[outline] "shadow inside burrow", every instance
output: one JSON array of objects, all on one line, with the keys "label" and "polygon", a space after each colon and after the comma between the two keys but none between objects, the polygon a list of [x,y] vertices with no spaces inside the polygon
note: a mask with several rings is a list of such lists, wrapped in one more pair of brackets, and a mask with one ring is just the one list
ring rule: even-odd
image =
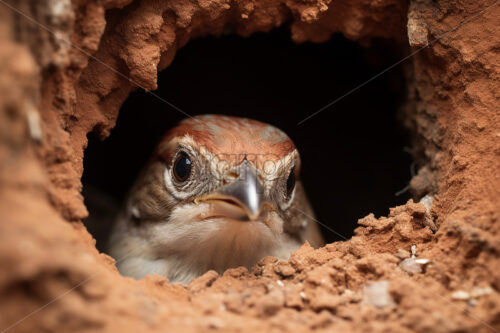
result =
[{"label": "shadow inside burrow", "polygon": [[[403,150],[409,145],[409,137],[398,119],[398,111],[405,98],[405,80],[402,66],[392,69],[299,125],[307,117],[382,71],[402,57],[397,45],[378,39],[366,48],[337,34],[324,44],[295,44],[290,40],[288,31],[283,28],[267,33],[258,33],[246,38],[234,36],[209,37],[192,41],[179,51],[171,65],[159,74],[157,95],[192,115],[212,113],[246,117],[269,123],[285,131],[296,144],[302,159],[301,177],[326,241],[331,242],[351,237],[359,219],[373,212],[376,216],[387,215],[389,207],[405,203],[410,198],[409,193],[395,194],[407,186],[410,179],[411,156]],[[101,142],[91,132],[88,147],[85,152],[83,181],[85,201],[91,217],[85,224],[96,239],[98,249],[103,250],[109,233],[114,214],[140,171],[149,158],[157,142],[167,129],[186,117],[149,93],[138,90],[130,95],[121,108],[116,126],[107,139]]]}]

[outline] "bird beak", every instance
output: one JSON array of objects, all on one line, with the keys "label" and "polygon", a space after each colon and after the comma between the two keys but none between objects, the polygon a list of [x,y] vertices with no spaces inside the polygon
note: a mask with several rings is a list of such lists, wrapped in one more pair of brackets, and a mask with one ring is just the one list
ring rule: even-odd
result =
[{"label": "bird beak", "polygon": [[234,208],[245,215],[251,220],[256,220],[260,215],[263,206],[267,204],[272,206],[271,202],[266,200],[264,194],[264,187],[258,176],[257,171],[246,159],[243,163],[238,166],[237,178],[228,184],[211,193],[204,195],[195,199],[195,203],[206,202],[216,203],[219,212],[224,212],[219,215],[229,215],[229,217],[235,217],[236,214]]}]

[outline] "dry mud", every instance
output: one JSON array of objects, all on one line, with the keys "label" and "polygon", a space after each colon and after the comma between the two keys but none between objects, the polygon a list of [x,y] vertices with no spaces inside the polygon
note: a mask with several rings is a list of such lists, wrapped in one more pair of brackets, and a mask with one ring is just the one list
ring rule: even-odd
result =
[{"label": "dry mud", "polygon": [[[135,331],[295,331],[336,330],[351,331],[486,332],[500,330],[500,211],[500,114],[500,1],[411,1],[373,0],[305,1],[287,0],[145,1],[21,0],[0,3],[0,332]],[[416,200],[427,194],[435,195],[431,206],[412,202],[391,209],[389,217],[360,219],[354,238],[315,250],[306,244],[285,263],[271,257],[265,258],[249,272],[239,268],[228,270],[222,277],[210,271],[187,286],[170,285],[164,277],[151,276],[139,281],[120,276],[111,257],[100,253],[80,220],[88,215],[80,193],[83,156],[90,130],[106,137],[114,125],[122,102],[135,87],[127,77],[146,90],[156,89],[157,73],[170,64],[177,50],[193,38],[230,32],[245,36],[257,31],[265,31],[289,23],[293,41],[325,42],[336,31],[367,46],[373,38],[391,39],[420,52],[408,60],[408,100],[405,105],[406,125],[414,135],[415,154],[428,161],[411,183]],[[15,12],[9,5],[35,20],[38,24]]]}]

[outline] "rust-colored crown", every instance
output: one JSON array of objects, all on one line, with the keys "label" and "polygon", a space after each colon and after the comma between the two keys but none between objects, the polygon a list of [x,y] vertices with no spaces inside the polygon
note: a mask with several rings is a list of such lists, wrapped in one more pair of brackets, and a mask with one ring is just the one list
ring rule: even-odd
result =
[{"label": "rust-colored crown", "polygon": [[214,155],[223,154],[239,155],[243,158],[246,156],[260,156],[267,155],[267,158],[281,159],[294,150],[295,146],[291,139],[282,131],[277,128],[267,124],[254,120],[243,118],[220,115],[202,115],[191,118],[188,118],[179,123],[179,125],[169,130],[161,142],[159,148],[159,154],[167,161],[171,158],[174,147],[170,144],[177,139],[181,139],[187,136],[191,137],[196,144],[200,147],[205,147],[207,151]]}]

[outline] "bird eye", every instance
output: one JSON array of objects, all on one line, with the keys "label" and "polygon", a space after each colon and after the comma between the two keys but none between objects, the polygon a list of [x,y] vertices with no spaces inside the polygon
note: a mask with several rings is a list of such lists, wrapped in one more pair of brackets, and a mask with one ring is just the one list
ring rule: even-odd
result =
[{"label": "bird eye", "polygon": [[291,170],[286,183],[286,192],[287,196],[290,196],[295,187],[296,179],[294,169],[293,167],[292,170]]},{"label": "bird eye", "polygon": [[180,153],[179,153],[174,163],[173,172],[175,177],[177,181],[183,182],[187,180],[191,173],[192,166],[192,162],[188,155],[186,153],[182,152]]}]

